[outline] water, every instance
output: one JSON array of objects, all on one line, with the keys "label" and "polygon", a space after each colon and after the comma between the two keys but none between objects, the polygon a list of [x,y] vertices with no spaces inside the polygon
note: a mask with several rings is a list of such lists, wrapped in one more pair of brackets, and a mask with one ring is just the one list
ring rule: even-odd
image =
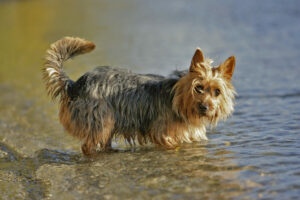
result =
[{"label": "water", "polygon": [[[43,0],[13,1],[5,0],[0,2],[0,172],[0,187],[1,199],[153,199],[298,199],[300,195],[300,88],[300,67],[300,2],[295,0],[285,1],[199,1],[123,1],[69,0],[57,1]],[[237,57],[237,65],[233,80],[238,93],[234,115],[227,121],[208,133],[209,141],[200,143],[186,144],[175,150],[164,150],[150,146],[130,148],[119,144],[113,144],[120,152],[104,153],[91,160],[84,158],[80,151],[80,142],[65,133],[57,120],[58,106],[46,96],[41,76],[42,58],[49,44],[66,35],[80,36],[95,42],[98,47],[95,52],[77,58],[67,63],[66,71],[74,80],[84,72],[98,65],[122,66],[138,73],[156,73],[167,75],[171,70],[187,68],[194,50],[199,46],[217,64],[233,54]]]}]

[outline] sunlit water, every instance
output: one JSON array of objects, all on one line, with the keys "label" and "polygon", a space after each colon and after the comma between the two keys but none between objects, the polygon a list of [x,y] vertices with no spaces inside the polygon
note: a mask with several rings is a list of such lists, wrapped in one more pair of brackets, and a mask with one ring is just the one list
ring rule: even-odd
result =
[{"label": "sunlit water", "polygon": [[[152,199],[298,199],[300,195],[300,55],[300,2],[295,0],[283,1],[177,1],[102,1],[90,0],[86,1],[74,0],[64,1],[40,0],[16,1],[5,0],[0,2],[0,187],[1,199]],[[45,93],[40,71],[45,51],[49,44],[66,35],[80,36],[95,42],[98,47],[95,52],[77,58],[67,63],[66,71],[74,80],[84,72],[98,65],[122,66],[138,73],[156,73],[167,75],[171,70],[187,68],[194,50],[199,46],[217,64],[233,54],[238,59],[233,81],[238,93],[234,114],[230,119],[208,133],[209,141],[201,143],[185,144],[175,150],[163,150],[151,146],[130,148],[119,144],[113,144],[121,151],[112,153],[104,153],[91,160],[84,158],[80,151],[80,142],[65,133],[57,119],[58,109],[56,103],[52,103]]]}]

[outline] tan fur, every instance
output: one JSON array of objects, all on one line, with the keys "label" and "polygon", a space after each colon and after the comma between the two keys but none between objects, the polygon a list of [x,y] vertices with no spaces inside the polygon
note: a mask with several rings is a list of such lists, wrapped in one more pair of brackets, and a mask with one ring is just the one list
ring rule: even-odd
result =
[{"label": "tan fur", "polygon": [[[173,102],[173,110],[188,121],[187,122],[195,126],[199,126],[202,124],[209,124],[215,126],[220,119],[224,119],[233,112],[233,102],[235,91],[233,86],[231,83],[231,79],[235,64],[235,59],[233,56],[228,58],[226,61],[217,67],[211,67],[212,59],[205,59],[201,50],[197,49],[191,63],[189,71],[185,76],[180,79],[174,87],[175,94]],[[200,114],[197,107],[199,103],[205,105],[209,108],[205,116],[199,118]],[[194,89],[199,85],[203,86],[203,94],[198,94]],[[214,96],[217,89],[222,93],[218,96]]]},{"label": "tan fur", "polygon": [[106,121],[105,119],[104,121],[105,125],[104,130],[103,130],[100,132],[92,134],[89,134],[88,132],[84,135],[86,136],[82,145],[82,150],[85,155],[90,156],[96,153],[97,144],[99,143],[102,151],[108,150],[111,149],[111,145],[112,131],[114,123],[113,119],[111,117],[107,117]]}]

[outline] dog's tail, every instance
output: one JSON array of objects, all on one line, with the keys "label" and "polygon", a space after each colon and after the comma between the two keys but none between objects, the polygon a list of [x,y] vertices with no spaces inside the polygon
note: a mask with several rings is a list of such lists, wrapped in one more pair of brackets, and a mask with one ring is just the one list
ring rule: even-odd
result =
[{"label": "dog's tail", "polygon": [[93,50],[95,46],[92,42],[76,37],[64,37],[63,39],[59,40],[54,43],[50,45],[50,47],[47,51],[46,58],[45,56],[46,61],[43,68],[43,77],[46,83],[46,89],[49,95],[54,99],[58,96],[62,96],[67,95],[67,90],[72,82],[64,71],[63,68],[63,62],[75,56],[82,54],[87,53]]}]

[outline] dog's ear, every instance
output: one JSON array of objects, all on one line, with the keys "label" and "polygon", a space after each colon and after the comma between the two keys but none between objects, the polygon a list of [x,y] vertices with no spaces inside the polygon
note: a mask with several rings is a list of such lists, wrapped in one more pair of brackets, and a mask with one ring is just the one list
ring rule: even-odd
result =
[{"label": "dog's ear", "polygon": [[192,72],[194,72],[196,68],[200,67],[200,63],[204,62],[204,55],[200,48],[197,48],[192,59],[189,71]]},{"label": "dog's ear", "polygon": [[235,66],[235,58],[236,57],[232,56],[230,57],[220,65],[217,69],[223,76],[223,77],[229,81],[231,80],[234,70]]}]

